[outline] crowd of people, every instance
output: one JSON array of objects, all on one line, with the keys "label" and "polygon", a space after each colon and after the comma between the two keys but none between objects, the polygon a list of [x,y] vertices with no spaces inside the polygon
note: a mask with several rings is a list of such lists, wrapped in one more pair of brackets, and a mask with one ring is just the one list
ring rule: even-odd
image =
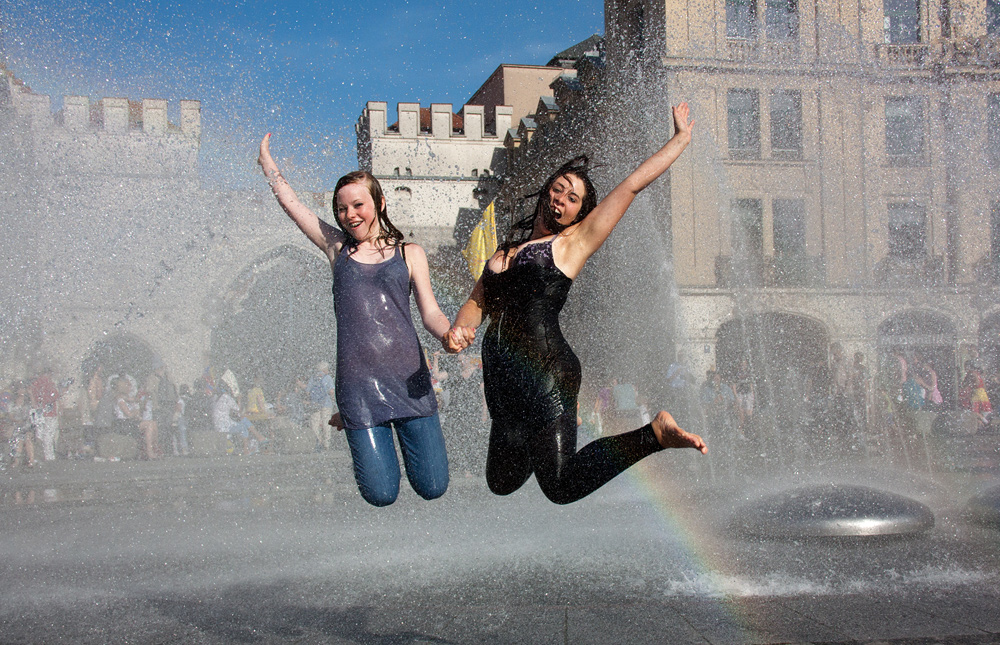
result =
[{"label": "crowd of people", "polygon": [[[246,455],[279,450],[278,425],[311,432],[315,453],[331,450],[334,425],[329,422],[336,412],[335,385],[329,361],[321,361],[284,384],[270,382],[263,374],[254,375],[250,389],[241,390],[237,376],[229,369],[206,368],[193,383],[176,385],[163,361],[154,358],[153,364],[134,371],[147,376],[138,378],[124,370],[109,370],[97,362],[84,371],[81,385],[74,389],[74,377],[57,381],[51,369],[43,368],[31,378],[14,381],[0,393],[0,439],[5,447],[0,467],[34,468],[38,462],[64,458],[100,458],[96,443],[103,433],[134,436],[140,460],[157,460],[167,456],[185,457],[191,453],[189,432],[217,432],[228,436],[229,452]],[[470,355],[442,356],[440,352],[428,357],[436,397],[463,469],[471,473],[474,447],[460,435],[482,433],[488,424],[482,385],[481,360]]]},{"label": "crowd of people", "polygon": [[[0,466],[28,467],[57,458],[98,457],[95,440],[103,432],[135,436],[141,460],[190,454],[189,431],[227,434],[233,454],[279,451],[276,429],[279,419],[290,427],[310,431],[316,453],[332,449],[334,425],[329,423],[337,411],[334,375],[328,362],[321,361],[284,384],[271,384],[259,373],[243,392],[232,370],[209,368],[192,384],[175,385],[164,363],[156,359],[141,382],[130,374],[94,365],[76,391],[73,378],[57,379],[51,369],[43,369],[29,379],[15,381],[0,393],[0,436],[8,447]],[[1000,374],[984,370],[977,355],[966,359],[952,401],[944,396],[937,367],[919,352],[895,351],[884,356],[878,373],[870,373],[862,351],[847,360],[840,344],[831,344],[827,362],[776,382],[792,384],[776,395],[760,396],[747,358],[728,371],[708,369],[703,380],[694,378],[682,352],[664,374],[665,401],[680,423],[714,439],[721,459],[734,456],[743,442],[762,439],[775,430],[761,430],[765,426],[798,432],[804,450],[864,450],[890,436],[916,435],[915,412],[967,411],[983,430],[993,420],[991,401],[1000,399]],[[453,470],[468,476],[481,473],[486,453],[490,421],[484,389],[481,357],[469,354],[452,355],[439,351],[424,352]],[[650,422],[650,393],[641,393],[636,385],[613,378],[604,386],[584,389],[593,404],[578,412],[577,426],[592,438],[620,433]],[[68,426],[77,431],[71,440],[61,441],[61,430]]]},{"label": "crowd of people", "polygon": [[[921,351],[900,348],[879,354],[878,369],[870,372],[864,351],[847,354],[841,344],[834,342],[819,361],[751,366],[750,357],[736,358],[720,369],[708,368],[703,380],[694,377],[682,352],[664,373],[663,381],[639,393],[633,384],[620,384],[617,379],[593,391],[593,406],[580,422],[597,434],[619,431],[621,417],[630,423],[648,417],[648,398],[662,396],[681,426],[692,428],[713,442],[716,461],[749,459],[748,454],[774,449],[805,457],[834,457],[906,450],[905,442],[920,444],[925,439],[920,428],[929,428],[938,413],[949,413],[947,428],[963,427],[962,431],[974,433],[989,430],[993,418],[991,402],[1000,398],[1000,372],[986,370],[974,347],[962,349],[970,355],[957,377],[949,366],[941,370]],[[925,418],[922,427],[918,422],[918,413],[933,413]]]}]

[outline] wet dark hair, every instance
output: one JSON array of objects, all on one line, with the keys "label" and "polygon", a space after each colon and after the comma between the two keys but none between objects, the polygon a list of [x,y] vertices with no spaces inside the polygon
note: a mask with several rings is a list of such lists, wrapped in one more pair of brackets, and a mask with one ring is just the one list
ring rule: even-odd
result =
[{"label": "wet dark hair", "polygon": [[[535,198],[536,204],[531,214],[513,224],[506,240],[501,248],[506,252],[529,239],[538,218],[542,217],[548,229],[557,234],[566,228],[583,220],[597,206],[597,192],[589,175],[591,168],[587,155],[579,155],[559,167],[546,181],[538,192],[524,196],[523,202]],[[567,175],[575,176],[583,182],[586,194],[582,198],[580,210],[575,220],[565,226],[556,222],[549,203],[549,190],[558,179]]]},{"label": "wet dark hair", "polygon": [[377,239],[382,240],[389,246],[402,245],[404,240],[404,235],[389,221],[384,193],[378,181],[370,172],[360,170],[346,174],[339,179],[336,185],[332,201],[332,209],[337,226],[345,235],[345,245],[350,249],[356,248],[358,241],[349,232],[344,229],[337,212],[337,195],[341,189],[348,185],[355,184],[363,184],[367,187],[375,206],[377,219],[380,229],[380,233]]}]

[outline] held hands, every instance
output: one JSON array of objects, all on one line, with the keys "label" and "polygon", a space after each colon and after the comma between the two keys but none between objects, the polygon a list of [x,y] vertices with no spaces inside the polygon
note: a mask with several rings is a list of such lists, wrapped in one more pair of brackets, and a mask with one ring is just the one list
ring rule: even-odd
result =
[{"label": "held hands", "polygon": [[685,101],[672,108],[675,131],[675,136],[684,134],[690,139],[694,124],[694,120],[689,120],[690,112],[690,108]]},{"label": "held hands", "polygon": [[475,328],[469,327],[453,327],[446,332],[442,338],[442,344],[445,350],[450,353],[457,353],[469,347],[474,341],[476,332]]}]

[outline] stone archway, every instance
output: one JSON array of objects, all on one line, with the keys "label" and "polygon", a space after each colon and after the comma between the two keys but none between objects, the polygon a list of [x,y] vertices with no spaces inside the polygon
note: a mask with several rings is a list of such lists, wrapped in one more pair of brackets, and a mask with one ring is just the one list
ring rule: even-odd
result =
[{"label": "stone archway", "polygon": [[221,297],[223,304],[221,316],[211,333],[210,362],[217,370],[230,369],[237,375],[241,389],[248,389],[257,373],[264,378],[265,392],[272,396],[288,385],[296,374],[310,375],[317,361],[324,360],[333,364],[336,352],[336,339],[330,268],[325,259],[298,247],[287,245],[275,249],[259,257],[235,278]]},{"label": "stone archway", "polygon": [[115,375],[128,375],[136,379],[137,383],[142,384],[153,370],[156,353],[147,342],[130,333],[121,333],[97,339],[84,359],[80,370],[85,379],[91,377],[99,365],[102,369],[105,378]]},{"label": "stone archway", "polygon": [[910,310],[892,316],[879,325],[877,338],[880,366],[892,372],[896,354],[901,351],[911,365],[918,356],[932,365],[938,377],[938,386],[943,398],[945,407],[952,407],[956,404],[957,380],[955,353],[957,341],[956,325],[946,316],[935,312],[923,310]]},{"label": "stone archway", "polygon": [[989,374],[1000,372],[1000,310],[984,318],[979,325],[978,336],[979,352],[982,365],[979,367]]},{"label": "stone archway", "polygon": [[801,315],[779,312],[765,312],[731,320],[721,325],[716,335],[717,369],[725,380],[730,382],[737,378],[741,363],[745,360],[754,385],[757,404],[762,408],[772,407],[776,401],[801,401],[810,394],[809,390],[823,387],[822,382],[827,363],[829,333],[821,322]]}]

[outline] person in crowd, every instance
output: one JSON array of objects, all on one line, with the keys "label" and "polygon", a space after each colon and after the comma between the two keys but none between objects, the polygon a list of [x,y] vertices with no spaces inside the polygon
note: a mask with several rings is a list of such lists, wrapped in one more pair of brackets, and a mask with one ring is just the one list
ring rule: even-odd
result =
[{"label": "person in crowd", "polygon": [[154,433],[156,424],[146,421],[143,417],[144,412],[143,406],[137,398],[137,392],[133,393],[133,382],[126,376],[115,376],[108,396],[114,396],[114,402],[113,408],[114,422],[113,427],[116,433],[129,435],[141,439],[142,455],[147,459],[155,458],[156,452],[154,445],[157,439]]},{"label": "person in crowd", "polygon": [[966,361],[965,368],[965,375],[960,393],[960,403],[963,408],[970,410],[977,416],[982,427],[989,424],[992,411],[991,402],[985,388],[985,381],[976,365],[970,361]]},{"label": "person in crowd", "polygon": [[9,442],[12,465],[16,467],[24,460],[24,464],[29,468],[33,468],[36,463],[30,416],[31,408],[31,398],[29,392],[28,384],[23,381],[18,381],[13,386],[10,400],[7,405],[7,417],[10,435]]},{"label": "person in crowd", "polygon": [[334,378],[330,374],[330,364],[326,361],[320,361],[315,368],[315,372],[308,382],[308,389],[311,403],[310,426],[317,442],[316,451],[329,450],[331,437],[331,427],[328,422],[333,418],[334,399],[336,395]]},{"label": "person in crowd", "polygon": [[254,376],[253,387],[248,391],[245,409],[245,415],[255,427],[273,441],[273,430],[270,422],[275,416],[273,408],[267,401],[263,391],[264,376],[258,373]]},{"label": "person in crowd", "polygon": [[555,503],[569,503],[585,497],[641,459],[665,448],[691,447],[703,452],[707,450],[701,438],[680,429],[670,414],[662,410],[649,425],[623,434],[596,439],[577,451],[577,400],[581,379],[580,363],[560,331],[558,317],[572,283],[593,253],[601,247],[636,196],[665,171],[689,144],[692,124],[686,102],[673,108],[675,134],[667,144],[643,163],[599,203],[588,173],[588,160],[582,156],[562,166],[543,185],[532,214],[514,225],[506,243],[491,257],[445,339],[448,350],[459,352],[472,344],[485,315],[491,319],[482,343],[485,392],[492,423],[487,459],[487,481],[492,493],[506,495],[518,490],[534,472],[543,494]]},{"label": "person in crowd", "polygon": [[33,412],[32,417],[32,423],[35,428],[36,435],[41,445],[44,461],[50,461],[56,458],[55,448],[59,437],[59,400],[63,393],[56,385],[52,378],[52,368],[47,366],[36,377],[32,382],[29,390]]},{"label": "person in crowd", "polygon": [[601,435],[605,434],[605,427],[608,420],[607,415],[612,414],[613,396],[611,386],[605,386],[598,389],[594,399],[594,404],[592,413],[597,435]]},{"label": "person in crowd", "polygon": [[675,419],[680,423],[688,424],[691,417],[689,409],[691,387],[697,386],[697,380],[687,364],[687,358],[684,350],[678,350],[674,361],[669,365],[665,377],[668,395],[668,405]]},{"label": "person in crowd", "polygon": [[903,372],[905,375],[901,387],[902,401],[906,409],[914,412],[922,410],[925,404],[926,385],[920,375],[919,370],[919,362],[904,356],[905,366]]},{"label": "person in crowd", "polygon": [[80,423],[84,426],[93,426],[96,409],[104,390],[104,370],[102,364],[92,360],[88,360],[83,367],[83,375],[78,406],[80,413]]},{"label": "person in crowd", "polygon": [[932,411],[936,411],[940,410],[944,402],[942,393],[940,392],[937,373],[930,361],[922,359],[920,365],[921,382],[925,390],[924,403],[924,409]]},{"label": "person in crowd", "polygon": [[302,374],[294,376],[289,387],[280,394],[276,402],[276,410],[278,414],[283,416],[289,420],[296,429],[304,427],[306,419],[306,408],[308,379]]},{"label": "person in crowd", "polygon": [[238,399],[240,392],[235,376],[230,370],[226,370],[220,379],[221,385],[221,392],[215,402],[212,413],[214,426],[217,432],[229,434],[235,444],[238,439],[241,443],[242,455],[249,455],[257,451],[251,443],[251,436],[256,440],[258,449],[266,445],[268,441],[254,426],[250,420],[241,414]]},{"label": "person in crowd", "polygon": [[[144,390],[150,399],[152,415],[151,420],[155,422],[158,436],[160,431],[169,435],[172,443],[176,442],[176,437],[172,431],[177,401],[177,389],[169,375],[166,365],[158,356],[153,359],[153,370],[146,379]],[[158,448],[157,452],[162,452]]]},{"label": "person in crowd", "polygon": [[139,392],[139,397],[137,402],[140,412],[140,418],[138,426],[140,434],[145,442],[139,458],[145,460],[158,460],[164,455],[159,445],[159,424],[154,415],[154,395],[144,390]]},{"label": "person in crowd", "polygon": [[987,399],[990,401],[996,400],[1000,401],[1000,374],[995,369],[987,376],[983,374]]},{"label": "person in crowd", "polygon": [[402,233],[389,221],[384,194],[376,178],[363,170],[347,174],[337,182],[333,198],[337,227],[327,224],[300,201],[269,153],[270,133],[261,142],[258,160],[282,209],[329,260],[334,277],[334,298],[337,332],[336,400],[339,412],[330,419],[335,426],[346,430],[356,481],[364,499],[376,507],[394,503],[399,491],[400,471],[392,434],[395,429],[403,455],[407,476],[412,488],[424,499],[435,499],[447,492],[448,466],[445,444],[429,372],[410,313],[410,297],[412,291],[424,328],[440,342],[450,326],[432,291],[426,255],[420,246],[405,242]]},{"label": "person in crowd", "polygon": [[744,357],[740,359],[733,384],[733,389],[736,405],[738,435],[740,439],[747,439],[752,438],[754,429],[753,420],[755,409],[756,395],[754,382],[748,359]]},{"label": "person in crowd", "polygon": [[201,432],[214,430],[213,409],[218,396],[214,368],[206,367],[203,371],[202,375],[195,380],[190,397],[186,404],[185,414],[188,431]]},{"label": "person in crowd", "polygon": [[189,456],[189,446],[187,434],[188,424],[188,408],[191,397],[191,390],[187,384],[182,384],[180,387],[175,407],[172,425],[177,430],[173,437],[172,446],[174,456]]}]

